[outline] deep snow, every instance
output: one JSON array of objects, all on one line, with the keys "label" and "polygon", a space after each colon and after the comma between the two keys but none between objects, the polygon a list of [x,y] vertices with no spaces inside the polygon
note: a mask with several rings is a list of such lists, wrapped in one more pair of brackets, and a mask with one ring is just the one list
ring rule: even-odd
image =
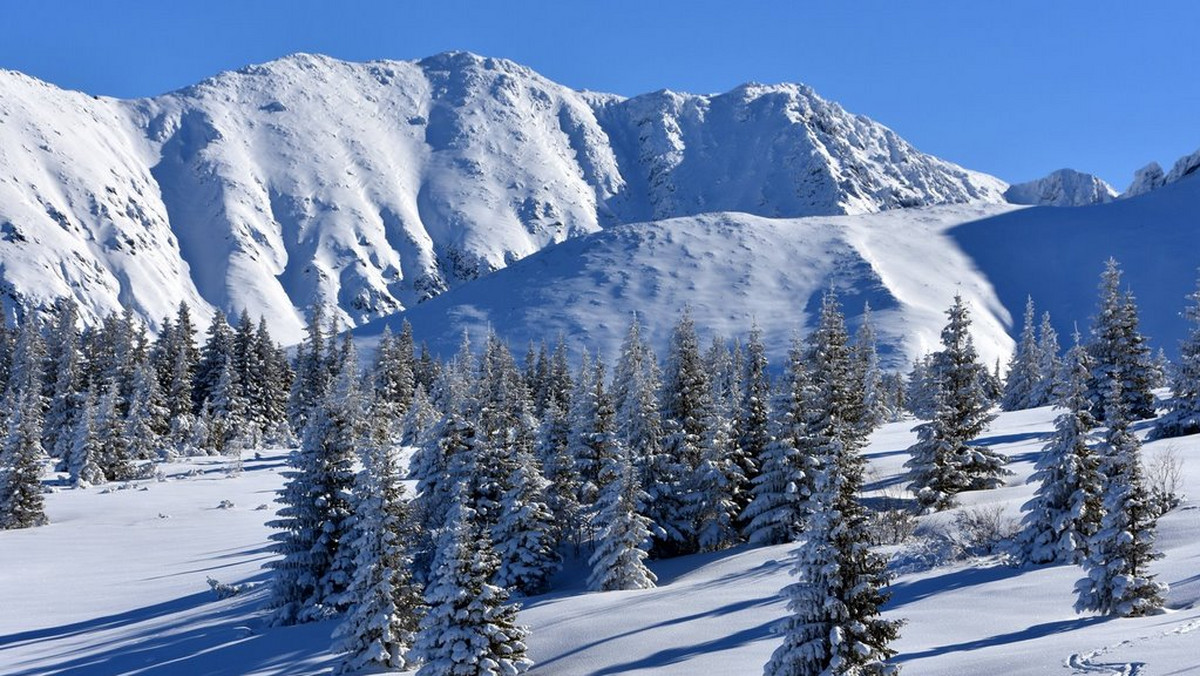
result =
[{"label": "deep snow", "polygon": [[[142,480],[118,491],[107,487],[57,491],[48,497],[50,527],[0,533],[0,672],[14,676],[50,674],[319,674],[333,664],[327,650],[331,621],[288,628],[265,628],[259,606],[265,593],[266,522],[274,512],[255,508],[272,501],[285,452],[274,449],[255,459],[248,453],[245,473],[227,479],[224,459],[203,459],[164,467],[166,481]],[[906,674],[961,676],[965,674],[1184,674],[1200,670],[1193,632],[1200,628],[1200,509],[1187,501],[1160,521],[1158,543],[1168,556],[1153,568],[1171,587],[1166,614],[1141,619],[1108,619],[1073,613],[1071,589],[1081,570],[1070,565],[1017,570],[992,559],[976,559],[898,576],[886,615],[908,620],[896,647]],[[555,593],[526,600],[520,619],[532,628],[529,646],[537,674],[757,674],[776,643],[769,626],[784,612],[777,591],[788,582],[788,546],[739,549],[652,563],[661,586],[645,591],[587,593],[578,570],[565,572]],[[998,504],[1013,518],[1035,487],[1024,484],[1055,413],[1044,408],[999,415],[985,439],[1010,457],[1015,474],[1002,489],[964,495],[964,508]],[[912,436],[911,421],[887,425],[870,437],[868,489],[877,495],[894,493]],[[1184,459],[1185,490],[1200,496],[1200,440],[1199,436],[1147,443],[1147,458],[1172,446]],[[208,576],[225,583],[259,585],[221,601],[207,587]]]}]

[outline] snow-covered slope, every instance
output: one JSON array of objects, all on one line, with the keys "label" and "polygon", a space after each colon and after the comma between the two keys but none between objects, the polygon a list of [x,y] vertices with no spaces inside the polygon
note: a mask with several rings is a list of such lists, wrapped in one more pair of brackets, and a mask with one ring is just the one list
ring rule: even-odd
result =
[{"label": "snow-covered slope", "polygon": [[1010,202],[1015,204],[1049,206],[1080,206],[1110,202],[1117,197],[1117,192],[1103,180],[1095,176],[1070,169],[1060,169],[1040,179],[1010,186],[1004,193],[1004,197]]},{"label": "snow-covered slope", "polygon": [[352,63],[304,53],[218,76],[153,100],[119,101],[63,91],[14,72],[0,70],[0,254],[6,291],[21,307],[38,307],[56,295],[75,294],[89,316],[114,309],[122,300],[153,321],[179,301],[265,315],[282,337],[297,337],[300,310],[320,296],[335,302],[350,326],[381,317],[498,269],[553,243],[619,223],[731,209],[774,217],[875,212],[898,207],[973,201],[1001,202],[1002,182],[923,154],[880,125],[821,99],[806,87],[747,85],[716,97],[660,92],[631,99],[572,91],[510,61],[448,52],[421,61]]},{"label": "snow-covered slope", "polygon": [[1179,314],[1196,284],[1200,235],[1193,216],[1200,207],[1200,181],[1189,177],[1142,197],[1071,209],[993,205],[942,206],[855,216],[770,219],[742,214],[709,215],[622,226],[550,248],[475,283],[471,283],[400,315],[362,327],[357,333],[368,338],[408,317],[418,336],[444,355],[453,352],[465,328],[477,341],[491,328],[521,351],[529,340],[552,339],[561,330],[573,344],[614,356],[632,313],[639,312],[650,337],[661,349],[682,308],[689,304],[699,326],[723,335],[744,337],[754,320],[763,328],[769,349],[778,360],[795,330],[804,330],[814,318],[819,297],[827,288],[837,288],[853,325],[866,300],[873,306],[885,363],[895,368],[935,347],[953,293],[961,292],[973,311],[975,339],[985,362],[1006,361],[1026,297],[1032,295],[1040,311],[1049,310],[1064,345],[1077,325],[1086,335],[1095,306],[1098,279],[1106,258],[1117,257],[1140,306],[1143,332],[1172,355],[1189,327]]},{"label": "snow-covered slope", "polygon": [[416,336],[444,355],[453,354],[465,329],[476,343],[491,329],[522,351],[529,340],[552,340],[561,331],[573,347],[591,349],[613,358],[634,312],[639,314],[648,339],[662,350],[681,309],[689,306],[699,328],[719,335],[744,338],[753,322],[762,329],[769,353],[779,360],[795,332],[805,330],[815,318],[822,292],[836,289],[854,325],[866,302],[870,302],[885,364],[897,368],[936,346],[954,293],[962,293],[974,311],[976,344],[987,363],[1008,354],[1013,344],[1006,331],[1012,319],[996,298],[987,279],[945,234],[952,226],[1014,209],[1005,205],[968,205],[892,211],[872,215],[773,220],[739,213],[713,214],[622,226],[560,244],[401,314],[360,328],[356,333],[367,338],[408,318]]},{"label": "snow-covered slope", "polygon": [[[97,488],[65,490],[46,496],[51,526],[0,533],[0,672],[10,676],[143,674],[209,674],[222,676],[327,674],[335,661],[329,650],[333,621],[272,629],[263,622],[266,576],[260,566],[273,556],[266,548],[272,510],[258,510],[281,484],[282,450],[247,457],[245,473],[225,479],[221,458],[163,467],[166,481],[137,481],[124,490]],[[1112,619],[1073,613],[1071,591],[1082,570],[1072,565],[1017,569],[983,558],[902,573],[892,584],[886,617],[907,619],[895,647],[904,673],[925,676],[1095,674],[1185,674],[1200,671],[1195,632],[1200,629],[1200,465],[1200,435],[1146,444],[1147,459],[1172,446],[1183,459],[1183,491],[1194,497],[1159,521],[1158,545],[1166,555],[1151,570],[1171,586],[1166,614],[1134,619]],[[780,639],[769,629],[786,612],[778,590],[789,582],[789,545],[735,550],[650,563],[660,583],[652,590],[588,593],[579,570],[562,576],[553,593],[525,600],[520,620],[531,628],[528,644],[535,674],[566,676],[632,674],[738,676],[757,673]],[[1006,487],[963,495],[964,509],[994,505],[1013,518],[1035,488],[1026,483],[1056,412],[1045,408],[999,415],[985,439],[1013,459]],[[910,421],[885,426],[872,436],[867,450],[871,490],[885,493],[903,483],[904,449],[915,440]],[[208,590],[209,576],[225,583],[259,585],[222,601]],[[945,512],[925,519],[949,519]]]}]

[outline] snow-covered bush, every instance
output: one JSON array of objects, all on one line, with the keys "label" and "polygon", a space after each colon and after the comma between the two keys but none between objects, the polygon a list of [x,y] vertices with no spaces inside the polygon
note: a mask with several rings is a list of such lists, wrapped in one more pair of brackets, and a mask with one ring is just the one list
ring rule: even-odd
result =
[{"label": "snow-covered bush", "polygon": [[1185,496],[1180,493],[1183,480],[1182,470],[1183,460],[1176,445],[1168,445],[1145,461],[1144,466],[1145,482],[1150,494],[1150,503],[1155,516],[1161,516],[1179,505]]}]

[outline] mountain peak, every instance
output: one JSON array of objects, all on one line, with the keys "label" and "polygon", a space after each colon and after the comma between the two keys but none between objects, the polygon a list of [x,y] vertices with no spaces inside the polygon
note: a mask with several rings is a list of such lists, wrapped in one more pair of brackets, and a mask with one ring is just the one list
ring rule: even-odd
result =
[{"label": "mountain peak", "polygon": [[1096,176],[1071,169],[1066,168],[1055,171],[1040,179],[1010,186],[1004,194],[1005,199],[1012,204],[1051,206],[1080,206],[1110,202],[1117,197],[1116,191],[1104,181]]}]

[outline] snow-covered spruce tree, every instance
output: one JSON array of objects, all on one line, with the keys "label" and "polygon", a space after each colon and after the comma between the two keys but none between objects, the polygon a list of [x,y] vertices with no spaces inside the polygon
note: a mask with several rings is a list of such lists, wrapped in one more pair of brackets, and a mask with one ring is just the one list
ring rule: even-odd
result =
[{"label": "snow-covered spruce tree", "polygon": [[579,478],[574,461],[568,451],[570,435],[570,421],[566,412],[559,409],[557,402],[548,401],[543,412],[543,420],[538,432],[537,451],[548,486],[545,498],[553,517],[553,539],[560,543],[573,543],[577,548],[581,546],[582,528],[582,508],[579,503]]},{"label": "snow-covered spruce tree", "polygon": [[65,460],[72,446],[75,417],[81,403],[84,389],[80,335],[78,328],[78,307],[73,299],[65,298],[56,302],[56,311],[48,341],[47,359],[51,381],[50,397],[44,425],[43,446],[51,456],[60,459],[60,466],[65,466]]},{"label": "snow-covered spruce tree", "polygon": [[90,388],[84,394],[83,403],[75,414],[72,435],[73,443],[71,448],[64,457],[71,484],[76,487],[104,483],[106,478],[98,460],[102,451],[96,429],[96,400]]},{"label": "snow-covered spruce tree", "polygon": [[1097,531],[1102,513],[1100,495],[1105,479],[1100,470],[1100,460],[1089,445],[1090,432],[1096,423],[1090,412],[1090,404],[1086,397],[1086,384],[1090,369],[1087,351],[1078,342],[1066,355],[1058,405],[1063,411],[1055,420],[1055,431],[1039,457],[1029,482],[1041,482],[1034,497],[1022,507],[1025,512],[1015,554],[1020,561],[1036,564],[1061,563],[1079,563],[1086,554],[1089,540]]},{"label": "snow-covered spruce tree", "polygon": [[1061,367],[1061,361],[1059,355],[1060,348],[1057,333],[1053,327],[1049,312],[1044,312],[1042,316],[1038,334],[1038,351],[1040,359],[1038,366],[1038,382],[1032,393],[1032,406],[1044,406],[1054,403],[1057,399],[1055,391],[1056,379]]},{"label": "snow-covered spruce tree", "polygon": [[994,416],[990,411],[991,404],[984,389],[985,367],[979,363],[969,331],[970,317],[961,297],[956,294],[953,306],[946,312],[950,320],[941,335],[943,349],[935,358],[937,378],[936,410],[932,420],[917,427],[918,441],[909,450],[912,456],[905,464],[912,479],[909,488],[925,508],[943,509],[952,505],[956,494],[963,491],[995,488],[1003,483],[1003,476],[1009,473],[1004,467],[1008,458],[982,446],[975,446],[968,443],[987,429]]},{"label": "snow-covered spruce tree", "polygon": [[7,423],[8,431],[3,448],[0,452],[0,528],[7,529],[25,528],[45,525],[48,521],[45,511],[41,483],[42,465],[46,456],[41,443],[42,425],[41,396],[39,391],[18,390],[11,402],[12,407]]},{"label": "snow-covered spruce tree", "polygon": [[1040,405],[1036,400],[1036,393],[1041,380],[1042,357],[1039,344],[1036,339],[1034,323],[1035,312],[1033,299],[1030,295],[1027,299],[1024,314],[1022,331],[1016,348],[1010,360],[1000,403],[1001,408],[1006,411],[1020,410]]},{"label": "snow-covered spruce tree", "polygon": [[460,494],[466,487],[455,489],[446,529],[440,539],[433,565],[432,579],[424,592],[428,610],[422,619],[412,652],[413,658],[422,663],[417,676],[512,675],[526,672],[533,664],[525,655],[527,629],[516,624],[518,606],[509,603],[506,590],[491,583],[497,567],[497,559],[472,510],[464,504]]},{"label": "snow-covered spruce tree", "polygon": [[737,435],[734,462],[738,464],[744,480],[732,496],[739,516],[739,528],[745,533],[746,524],[741,518],[753,498],[753,488],[760,474],[763,461],[772,442],[770,405],[771,385],[761,328],[753,325],[747,343],[741,399],[736,415],[734,429]]},{"label": "snow-covered spruce tree", "polygon": [[399,423],[411,405],[414,391],[413,358],[411,351],[411,329],[406,320],[404,328],[408,335],[408,341],[392,336],[390,329],[386,328],[380,340],[374,363],[369,371],[376,400],[380,406],[386,407],[389,417],[394,421],[392,435],[399,436]]},{"label": "snow-covered spruce tree", "polygon": [[349,501],[354,479],[356,445],[362,434],[362,416],[352,344],[348,338],[342,354],[347,361],[338,366],[336,382],[322,397],[321,403],[305,414],[308,419],[302,446],[288,458],[292,469],[284,474],[286,482],[277,499],[282,504],[277,519],[267,524],[278,531],[270,536],[280,557],[266,564],[276,572],[269,604],[273,611],[271,622],[277,625],[288,625],[322,619],[343,609],[343,594],[348,584],[352,563],[347,540],[351,507]]},{"label": "snow-covered spruce tree", "polygon": [[1106,417],[1107,432],[1102,449],[1104,454],[1102,471],[1107,480],[1102,495],[1103,516],[1098,530],[1091,538],[1082,564],[1086,575],[1076,583],[1076,612],[1092,611],[1119,616],[1139,616],[1161,612],[1168,586],[1156,581],[1148,569],[1150,562],[1163,557],[1154,548],[1156,521],[1154,506],[1143,481],[1140,458],[1140,442],[1130,428],[1120,384],[1117,380],[1107,396]]},{"label": "snow-covered spruce tree", "polygon": [[889,410],[883,385],[883,373],[880,367],[876,339],[871,310],[869,303],[864,303],[862,318],[854,338],[852,349],[853,378],[862,392],[863,408],[862,426],[864,436],[869,434],[879,425],[892,417],[893,411]]},{"label": "snow-covered spruce tree", "polygon": [[701,448],[700,462],[691,478],[688,496],[689,510],[693,516],[698,547],[702,551],[719,551],[737,543],[739,539],[737,524],[739,512],[734,496],[740,492],[745,480],[740,466],[733,460],[736,448],[730,419],[716,415],[710,425],[709,436]]},{"label": "snow-covered spruce tree", "polygon": [[167,418],[170,422],[170,436],[173,443],[180,446],[191,434],[191,425],[193,418],[192,380],[198,358],[198,352],[194,343],[195,330],[188,306],[181,302],[174,322],[165,322],[154,349],[155,368],[167,411]]},{"label": "snow-covered spruce tree", "polygon": [[1193,326],[1188,335],[1180,344],[1179,358],[1170,378],[1172,395],[1167,404],[1167,412],[1157,420],[1150,436],[1155,439],[1188,435],[1200,432],[1200,281],[1197,290],[1187,296],[1191,303],[1184,311],[1184,316]]},{"label": "snow-covered spruce tree", "polygon": [[510,447],[514,462],[514,469],[507,479],[508,488],[503,497],[498,522],[491,531],[498,563],[494,584],[521,594],[530,595],[543,591],[548,587],[550,579],[560,566],[561,559],[558,553],[554,515],[547,503],[549,483],[542,474],[533,451],[533,430],[527,425],[513,431],[513,442]]},{"label": "snow-covered spruce tree", "polygon": [[112,390],[103,392],[97,401],[95,419],[98,453],[96,460],[108,481],[126,481],[134,478],[137,470],[132,460],[129,440],[126,436],[125,422],[117,407],[118,395]]},{"label": "snow-covered spruce tree", "polygon": [[1101,278],[1098,309],[1091,330],[1091,339],[1088,346],[1093,365],[1088,391],[1093,413],[1102,422],[1108,407],[1106,401],[1107,394],[1118,382],[1122,393],[1124,409],[1133,421],[1155,416],[1155,400],[1151,391],[1155,382],[1160,376],[1145,337],[1139,331],[1136,305],[1131,292],[1121,290],[1121,272],[1117,260],[1109,258]]},{"label": "snow-covered spruce tree", "polygon": [[595,549],[589,560],[591,571],[588,580],[588,588],[595,591],[642,589],[654,587],[657,580],[656,575],[645,566],[651,534],[649,519],[639,513],[640,505],[644,504],[647,497],[642,491],[626,446],[621,441],[615,440],[606,458],[600,477],[601,484],[596,521],[600,525]]},{"label": "snow-covered spruce tree", "polygon": [[287,416],[293,430],[304,430],[307,425],[310,409],[323,399],[329,387],[329,365],[327,361],[327,338],[325,334],[324,319],[325,307],[323,303],[318,302],[311,307],[307,317],[305,338],[297,348],[294,366],[294,377],[288,403]]},{"label": "snow-covered spruce tree", "polygon": [[846,332],[836,298],[831,291],[824,297],[818,329],[810,336],[808,348],[812,388],[819,393],[808,426],[808,445],[814,456],[806,543],[794,551],[793,573],[800,579],[783,590],[790,614],[776,629],[785,637],[764,668],[765,675],[884,674],[895,672],[885,661],[896,653],[887,646],[898,636],[900,622],[881,619],[880,609],[890,596],[884,589],[889,581],[886,558],[869,551],[868,516],[859,501],[864,461],[859,452],[864,437],[861,424],[862,393],[848,376],[852,370]]},{"label": "snow-covered spruce tree", "polygon": [[196,365],[196,375],[192,382],[192,412],[197,413],[204,410],[204,403],[210,400],[227,362],[233,359],[233,329],[230,329],[223,312],[218,310],[213,313],[204,345],[200,349],[200,358]]},{"label": "snow-covered spruce tree", "polygon": [[44,509],[41,482],[42,467],[46,454],[41,443],[45,402],[42,392],[43,384],[43,368],[46,356],[40,333],[40,322],[28,317],[19,329],[13,352],[11,376],[3,399],[7,431],[0,454],[0,528],[9,529],[39,526],[48,522]]},{"label": "snow-covered spruce tree", "polygon": [[576,502],[582,506],[594,506],[598,490],[598,477],[603,445],[612,433],[615,413],[609,396],[605,389],[603,364],[598,360],[594,364],[586,351],[581,357],[580,369],[570,398],[571,406],[568,415],[570,428],[567,451],[573,465],[577,483]]},{"label": "snow-covered spruce tree", "polygon": [[254,347],[259,356],[255,361],[260,369],[261,391],[261,400],[255,404],[258,409],[258,417],[264,421],[264,430],[265,440],[272,443],[290,443],[293,436],[293,430],[288,423],[288,407],[293,378],[293,372],[284,349],[277,345],[268,330],[265,319],[260,317],[255,336]]},{"label": "snow-covered spruce tree", "polygon": [[697,550],[697,509],[702,503],[694,497],[697,492],[696,480],[705,445],[712,439],[715,410],[710,383],[690,309],[686,308],[671,335],[663,377],[661,398],[664,438],[659,458],[652,460],[647,475],[647,491],[651,497],[647,515],[655,522],[655,555],[660,557],[692,553]]},{"label": "snow-covered spruce tree", "polygon": [[[375,432],[363,444],[361,451],[363,468],[357,475],[354,493],[354,515],[352,549],[354,553],[354,573],[347,596],[349,610],[334,632],[334,650],[343,655],[337,671],[341,673],[356,672],[371,667],[403,671],[415,665],[408,657],[424,610],[422,594],[412,575],[412,547],[416,540],[416,524],[386,432],[388,426],[375,424]],[[378,419],[382,413],[372,405],[373,418]]]},{"label": "snow-covered spruce tree", "polygon": [[740,517],[745,538],[755,544],[772,545],[795,541],[804,529],[812,478],[813,459],[805,456],[801,450],[808,435],[807,426],[817,393],[812,384],[805,361],[803,345],[798,338],[793,341],[780,390],[773,408],[777,413],[773,425],[772,439],[759,460],[760,472],[753,485],[751,502]]},{"label": "snow-covered spruce tree", "polygon": [[904,393],[905,404],[908,410],[919,419],[928,420],[932,418],[936,410],[936,399],[938,388],[937,379],[934,374],[933,362],[935,357],[931,354],[927,354],[919,359],[915,359],[907,377],[907,384]]},{"label": "snow-covered spruce tree", "polygon": [[615,413],[615,431],[628,453],[636,481],[641,485],[645,483],[650,462],[661,454],[662,421],[658,400],[661,384],[661,376],[655,355],[648,343],[642,336],[639,318],[634,315],[623,343],[614,371],[611,392]]},{"label": "snow-covered spruce tree", "polygon": [[141,360],[135,373],[133,394],[129,407],[129,413],[125,423],[125,434],[130,446],[130,456],[136,460],[166,459],[159,455],[166,446],[161,442],[168,429],[167,412],[154,369],[153,363],[149,360]]},{"label": "snow-covered spruce tree", "polygon": [[235,457],[240,465],[240,453],[244,447],[254,445],[256,441],[257,425],[254,432],[250,431],[246,418],[248,403],[241,395],[241,389],[232,355],[227,355],[218,371],[216,381],[209,393],[203,408],[204,417],[208,425],[208,448],[210,452],[219,455],[230,455]]}]

